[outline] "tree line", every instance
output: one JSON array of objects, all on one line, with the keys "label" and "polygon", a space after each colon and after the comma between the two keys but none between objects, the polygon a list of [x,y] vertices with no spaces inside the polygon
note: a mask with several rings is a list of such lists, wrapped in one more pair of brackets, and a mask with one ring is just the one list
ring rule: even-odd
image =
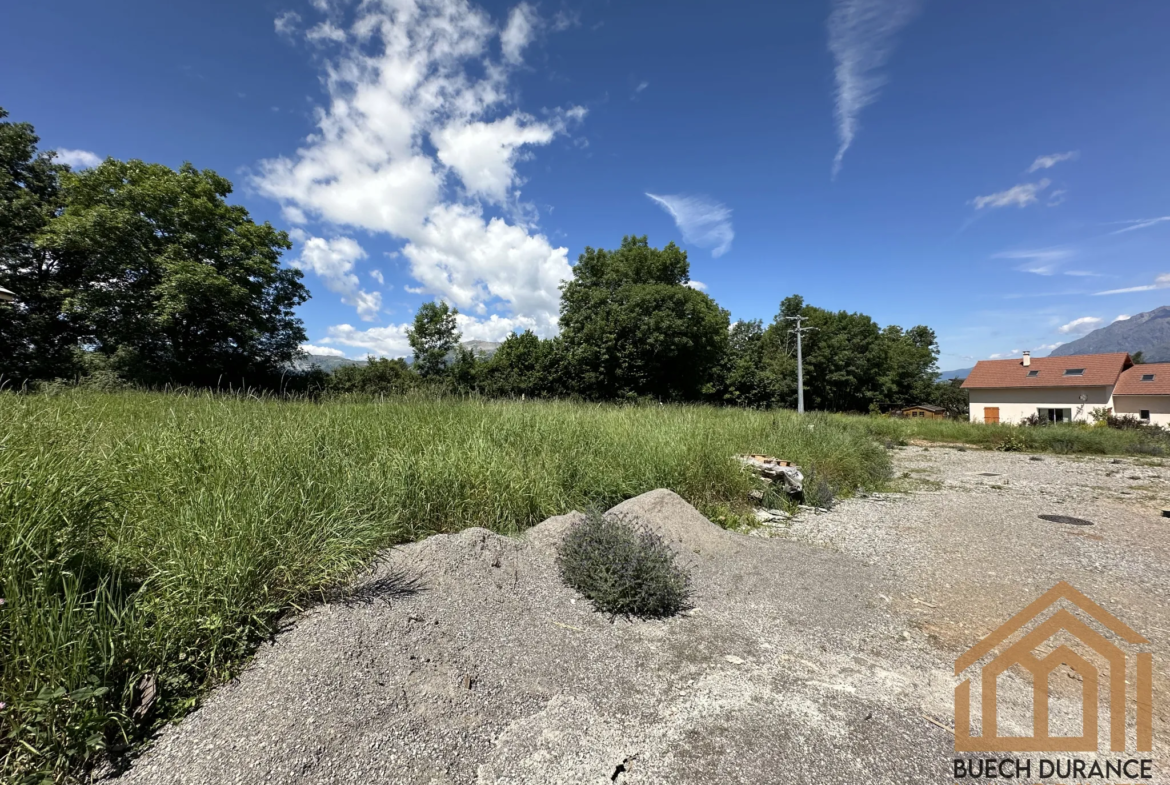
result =
[{"label": "tree line", "polygon": [[761,320],[735,322],[710,296],[690,286],[687,254],[672,243],[659,250],[650,246],[646,237],[627,236],[616,250],[586,248],[576,264],[574,278],[562,286],[559,336],[543,339],[528,331],[510,335],[489,358],[461,347],[454,310],[444,303],[423,304],[408,335],[415,360],[412,366],[401,360],[371,359],[367,365],[341,368],[332,375],[331,388],[342,392],[393,393],[421,385],[439,385],[455,391],[472,391],[494,397],[575,397],[592,400],[703,402],[758,408],[795,407],[797,396],[797,358],[790,318],[800,315],[811,329],[803,339],[805,396],[808,409],[868,412],[885,404],[936,403],[957,414],[965,411],[966,396],[955,383],[936,381],[938,348],[934,332],[926,326],[882,328],[868,315],[815,308],[796,295],[784,299],[775,318],[766,327]]},{"label": "tree line", "polygon": [[234,386],[388,394],[421,387],[502,397],[575,397],[590,400],[705,402],[759,408],[796,406],[796,348],[787,317],[801,315],[812,329],[803,342],[806,405],[811,409],[866,412],[880,404],[937,403],[959,412],[966,400],[953,384],[936,382],[938,342],[929,327],[881,327],[867,315],[815,308],[796,295],[784,299],[773,322],[736,321],[708,295],[690,285],[688,255],[673,243],[654,249],[645,237],[626,236],[617,250],[586,248],[562,291],[559,336],[543,339],[529,332],[510,335],[490,358],[461,348],[454,310],[441,301],[423,304],[409,333],[414,361],[376,359],[326,375],[316,371],[292,372],[307,335],[294,309],[310,297],[299,270],[280,266],[281,254],[292,247],[286,232],[253,221],[244,208],[226,203],[232,183],[210,170],[109,159],[89,170],[73,171],[39,148],[32,126],[8,121],[0,108],[0,286],[17,294],[14,302],[0,302],[0,384],[18,386],[60,379],[136,385]]}]

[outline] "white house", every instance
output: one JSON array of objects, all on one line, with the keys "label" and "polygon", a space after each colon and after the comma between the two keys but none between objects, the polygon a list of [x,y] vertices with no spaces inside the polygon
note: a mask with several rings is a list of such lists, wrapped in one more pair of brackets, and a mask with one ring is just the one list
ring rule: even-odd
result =
[{"label": "white house", "polygon": [[13,302],[16,297],[15,293],[0,286],[0,302]]},{"label": "white house", "polygon": [[1132,415],[1155,424],[1170,424],[1170,363],[1135,365],[1127,352],[1032,359],[1028,351],[1019,359],[979,361],[961,386],[969,391],[971,422],[1017,423],[1035,414],[1051,422],[1088,421],[1091,410],[1098,408],[1111,408],[1117,415]]}]

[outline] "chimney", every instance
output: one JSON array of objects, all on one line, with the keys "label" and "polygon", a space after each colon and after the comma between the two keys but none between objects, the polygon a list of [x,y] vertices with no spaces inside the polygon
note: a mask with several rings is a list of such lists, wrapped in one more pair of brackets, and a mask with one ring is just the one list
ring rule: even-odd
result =
[{"label": "chimney", "polygon": [[1022,355],[1022,365],[1029,368],[1031,359],[1030,351],[1024,351]]}]

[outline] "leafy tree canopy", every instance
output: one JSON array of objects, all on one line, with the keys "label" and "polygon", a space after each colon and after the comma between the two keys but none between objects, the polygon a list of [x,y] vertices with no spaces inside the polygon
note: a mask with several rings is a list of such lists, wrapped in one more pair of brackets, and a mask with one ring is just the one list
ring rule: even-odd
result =
[{"label": "leafy tree canopy", "polygon": [[414,355],[414,366],[419,375],[425,378],[439,376],[448,370],[448,356],[458,347],[461,335],[457,328],[456,318],[458,311],[450,307],[444,302],[430,302],[422,305],[416,314],[413,325],[408,331],[408,339]]},{"label": "leafy tree canopy", "polygon": [[15,349],[0,359],[0,373],[30,380],[68,376],[82,364],[74,363],[79,345],[108,357],[107,365],[124,378],[141,383],[215,384],[218,380],[257,383],[275,375],[298,353],[306,333],[292,310],[309,298],[298,270],[280,267],[281,252],[292,247],[286,234],[267,224],[255,224],[243,207],[227,204],[231,182],[215,173],[185,164],[178,172],[162,165],[109,159],[92,169],[75,173],[36,150],[36,137],[26,124],[0,123],[0,284],[18,293],[0,339],[1,344]]},{"label": "leafy tree canopy", "polygon": [[649,396],[667,400],[695,400],[712,391],[716,372],[727,347],[729,315],[707,295],[689,286],[689,264],[685,253],[672,242],[661,250],[650,247],[646,237],[626,236],[616,251],[587,248],[576,265],[574,279],[563,285],[560,322],[568,367],[575,391],[592,398],[621,398]]}]

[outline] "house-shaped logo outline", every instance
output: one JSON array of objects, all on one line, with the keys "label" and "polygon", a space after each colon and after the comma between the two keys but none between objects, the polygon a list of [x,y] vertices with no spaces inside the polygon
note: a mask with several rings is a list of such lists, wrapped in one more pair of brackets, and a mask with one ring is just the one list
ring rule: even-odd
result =
[{"label": "house-shaped logo outline", "polygon": [[[1125,651],[1062,607],[988,663],[982,669],[982,737],[970,736],[970,677],[955,687],[955,750],[959,752],[1096,752],[1098,747],[1098,707],[1099,673],[1094,665],[1064,644],[1041,660],[1032,655],[1033,649],[1063,630],[1108,661],[1109,681],[1110,749],[1118,753],[1125,750],[1127,657]],[[955,660],[955,673],[957,677],[1063,598],[1127,643],[1134,645],[1150,644],[1148,640],[1063,580]],[[1021,665],[1033,678],[1033,735],[1027,738],[998,735],[996,687],[998,675],[1014,665]],[[1082,735],[1070,737],[1048,735],[1048,675],[1063,662],[1082,676]],[[1152,653],[1138,652],[1136,658],[1136,738],[1138,751],[1152,751]]]}]

